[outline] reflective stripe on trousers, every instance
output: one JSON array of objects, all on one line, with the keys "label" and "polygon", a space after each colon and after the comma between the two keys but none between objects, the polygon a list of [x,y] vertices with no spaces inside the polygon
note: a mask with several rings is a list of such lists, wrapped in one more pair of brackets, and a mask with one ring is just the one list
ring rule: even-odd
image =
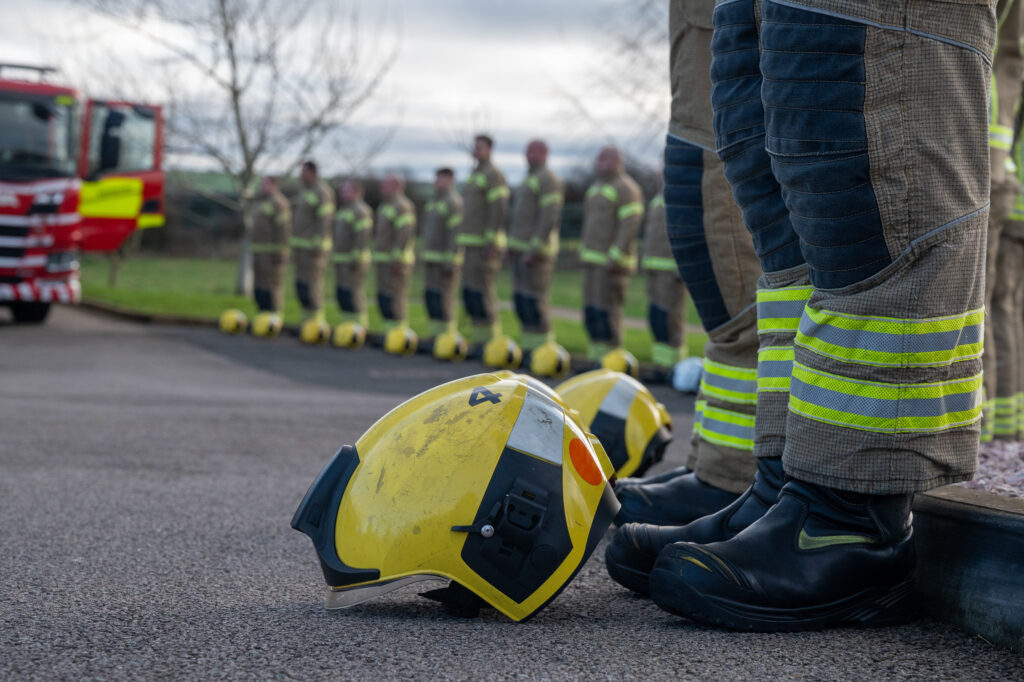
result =
[{"label": "reflective stripe on trousers", "polygon": [[754,447],[755,420],[754,416],[708,405],[706,401],[698,400],[695,406],[695,416],[694,433],[701,438],[715,444],[746,451],[753,451]]}]

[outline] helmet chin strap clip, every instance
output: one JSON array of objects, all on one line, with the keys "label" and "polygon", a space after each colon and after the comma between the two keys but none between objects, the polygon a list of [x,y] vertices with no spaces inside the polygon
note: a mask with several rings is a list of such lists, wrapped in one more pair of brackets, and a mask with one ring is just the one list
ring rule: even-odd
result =
[{"label": "helmet chin strap clip", "polygon": [[480,597],[456,582],[450,582],[448,586],[421,593],[420,596],[441,603],[448,614],[462,618],[473,618],[478,617],[481,609],[488,606]]}]

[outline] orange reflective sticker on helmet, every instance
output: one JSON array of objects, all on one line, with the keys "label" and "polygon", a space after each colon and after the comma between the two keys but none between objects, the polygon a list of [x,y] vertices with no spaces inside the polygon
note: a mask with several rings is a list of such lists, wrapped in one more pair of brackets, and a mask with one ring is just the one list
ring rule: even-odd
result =
[{"label": "orange reflective sticker on helmet", "polygon": [[573,465],[583,480],[592,485],[600,485],[603,481],[603,475],[599,465],[594,456],[584,443],[580,438],[573,438],[570,442],[569,446],[570,458]]}]

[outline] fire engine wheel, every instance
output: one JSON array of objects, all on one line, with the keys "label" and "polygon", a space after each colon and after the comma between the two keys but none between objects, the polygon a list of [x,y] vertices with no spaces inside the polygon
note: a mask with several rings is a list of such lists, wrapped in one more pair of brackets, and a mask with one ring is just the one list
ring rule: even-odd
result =
[{"label": "fire engine wheel", "polygon": [[33,323],[38,324],[44,322],[50,312],[51,303],[23,302],[16,302],[10,304],[12,315],[15,322],[20,323]]}]

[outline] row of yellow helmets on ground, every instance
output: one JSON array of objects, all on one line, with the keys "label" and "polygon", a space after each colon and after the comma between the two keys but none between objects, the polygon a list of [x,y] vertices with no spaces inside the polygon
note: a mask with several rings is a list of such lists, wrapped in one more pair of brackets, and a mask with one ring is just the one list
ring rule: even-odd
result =
[{"label": "row of yellow helmets on ground", "polygon": [[[367,338],[367,328],[358,322],[350,321],[339,324],[334,329],[321,317],[315,316],[304,321],[299,330],[299,338],[304,343],[312,345],[324,345],[330,342],[336,347],[357,350],[365,345]],[[277,313],[261,311],[253,320],[250,331],[246,315],[239,309],[228,309],[220,316],[219,325],[221,331],[230,334],[242,334],[249,330],[254,337],[273,338],[279,335],[283,328],[283,321]],[[564,347],[554,342],[548,342],[535,349],[530,356],[530,371],[537,376],[560,378],[568,375],[571,363],[569,354]],[[518,369],[523,361],[522,348],[508,335],[497,335],[485,344],[482,354],[483,363],[488,367],[496,369]],[[467,359],[469,349],[468,342],[460,332],[445,332],[434,339],[431,352],[436,359],[456,362]],[[385,334],[383,349],[393,355],[406,356],[415,354],[419,344],[418,335],[407,325],[394,326]],[[601,367],[638,377],[639,363],[631,353],[622,348],[612,350],[601,359]]]}]

